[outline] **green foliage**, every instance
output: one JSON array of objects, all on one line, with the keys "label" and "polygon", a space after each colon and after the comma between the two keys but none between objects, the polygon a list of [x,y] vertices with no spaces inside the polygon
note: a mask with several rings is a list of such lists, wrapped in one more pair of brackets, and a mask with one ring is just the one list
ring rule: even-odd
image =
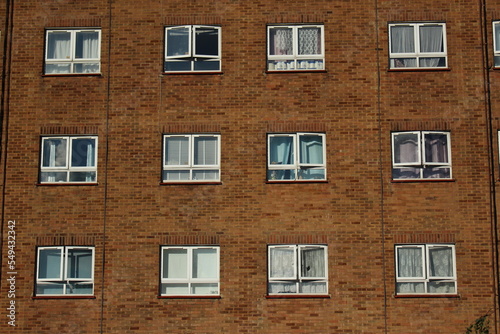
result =
[{"label": "green foliage", "polygon": [[466,330],[466,334],[489,334],[489,322],[488,315],[484,315],[475,320],[474,323],[469,326]]}]

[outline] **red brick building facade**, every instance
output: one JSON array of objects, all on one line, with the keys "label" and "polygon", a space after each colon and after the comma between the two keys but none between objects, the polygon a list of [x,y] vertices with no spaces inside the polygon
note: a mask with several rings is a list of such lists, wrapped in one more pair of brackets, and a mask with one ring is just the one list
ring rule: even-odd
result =
[{"label": "red brick building facade", "polygon": [[1,195],[2,232],[0,298],[3,333],[462,333],[481,316],[487,315],[491,333],[498,333],[498,207],[500,99],[500,4],[490,1],[327,1],[149,0],[141,1],[7,0],[0,3],[2,53],[1,136]]}]

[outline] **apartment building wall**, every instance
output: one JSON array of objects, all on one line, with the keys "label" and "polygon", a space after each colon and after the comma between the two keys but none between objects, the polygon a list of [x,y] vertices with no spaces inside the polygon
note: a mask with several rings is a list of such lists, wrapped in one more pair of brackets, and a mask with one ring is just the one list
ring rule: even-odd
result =
[{"label": "apartment building wall", "polygon": [[[94,0],[83,3],[71,1],[14,1],[10,87],[4,123],[3,246],[1,299],[5,309],[13,299],[16,306],[16,328],[2,324],[0,332],[117,333],[436,333],[459,333],[481,315],[488,314],[495,325],[495,249],[492,237],[491,156],[488,150],[488,120],[482,36],[484,22],[495,18],[491,10],[483,21],[480,5],[468,2],[422,1],[412,3],[352,1],[179,1],[107,2]],[[160,245],[220,245],[220,298],[159,298]],[[458,294],[451,296],[395,296],[395,244],[455,244]],[[268,244],[320,244],[328,246],[328,296],[275,297],[267,295]],[[51,298],[34,296],[37,246],[95,246],[94,298]],[[397,182],[391,179],[391,135],[395,131],[450,131],[453,179],[443,181]],[[321,132],[326,134],[327,182],[272,183],[266,180],[267,133]],[[221,137],[221,182],[217,184],[161,184],[163,134],[219,133]],[[39,185],[41,135],[98,135],[98,177],[96,185]],[[449,67],[445,70],[395,71],[388,68],[388,22],[445,21]],[[162,74],[165,25],[216,25],[222,28],[222,72],[217,74]],[[266,72],[267,24],[323,23],[325,39],[325,71],[276,73]],[[45,28],[101,27],[101,76],[43,76]],[[8,237],[9,221],[16,221],[16,298],[9,298]],[[491,70],[492,88],[497,73]]]}]

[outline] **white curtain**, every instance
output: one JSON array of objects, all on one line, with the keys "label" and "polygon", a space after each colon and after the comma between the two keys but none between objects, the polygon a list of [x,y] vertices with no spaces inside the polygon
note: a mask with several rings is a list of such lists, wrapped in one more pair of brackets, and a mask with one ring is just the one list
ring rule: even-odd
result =
[{"label": "white curtain", "polygon": [[[415,44],[414,27],[410,26],[391,26],[391,53],[404,53],[415,54]],[[392,60],[397,63],[392,66],[394,67],[416,67],[416,58],[399,58]]]},{"label": "white curtain", "polygon": [[[76,42],[75,59],[99,59],[99,36],[98,32],[76,32]],[[99,71],[99,63],[93,62],[89,62],[91,63],[75,64],[75,73],[95,73]]]},{"label": "white curtain", "polygon": [[325,277],[325,254],[323,248],[302,248],[301,251],[301,275],[303,278],[310,277]]},{"label": "white curtain", "polygon": [[270,278],[279,278],[288,277],[286,278],[296,277],[295,268],[295,258],[296,256],[295,249],[291,247],[285,248],[270,248]]},{"label": "white curtain", "polygon": [[217,159],[218,155],[218,144],[217,146],[218,141],[216,137],[194,137],[194,158],[193,165],[217,165],[218,163]]},{"label": "white curtain", "polygon": [[[425,53],[434,53],[443,51],[443,30],[442,26],[420,26],[420,52]],[[420,58],[420,67],[437,67],[439,63],[440,57],[436,57],[434,58]]]},{"label": "white curtain", "polygon": [[166,137],[165,142],[165,158],[164,165],[189,165],[189,137]]},{"label": "white curtain", "polygon": [[269,51],[271,55],[293,55],[293,33],[292,29],[288,28],[272,28],[270,32],[270,49]]},{"label": "white curtain", "polygon": [[298,51],[298,55],[314,55],[321,54],[321,42],[320,29],[311,27],[312,28],[298,28],[298,44],[299,42]]},{"label": "white curtain", "polygon": [[71,36],[70,32],[60,31],[62,32],[56,31],[58,32],[52,32],[48,33],[47,50],[47,59],[66,59],[70,58],[71,46]]},{"label": "white curtain", "polygon": [[412,133],[404,133],[400,134],[394,134],[394,163],[415,163],[419,162],[419,154],[420,156],[419,147],[419,138],[418,134]]},{"label": "white curtain", "polygon": [[442,163],[448,163],[447,135],[443,134],[425,134],[425,162]]}]

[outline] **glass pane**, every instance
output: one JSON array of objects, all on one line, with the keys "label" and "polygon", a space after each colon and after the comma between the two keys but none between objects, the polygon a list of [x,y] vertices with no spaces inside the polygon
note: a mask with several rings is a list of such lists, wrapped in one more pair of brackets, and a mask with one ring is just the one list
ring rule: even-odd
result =
[{"label": "glass pane", "polygon": [[443,27],[439,25],[434,26],[426,25],[424,26],[420,26],[419,30],[420,34],[420,51],[425,53],[430,52],[444,52],[443,39]]},{"label": "glass pane", "polygon": [[499,23],[495,23],[494,26],[494,37],[495,51],[498,52],[500,51],[500,25]]},{"label": "glass pane", "polygon": [[46,64],[45,67],[45,73],[48,74],[60,74],[71,73],[71,65],[69,64]]},{"label": "glass pane", "polygon": [[165,283],[161,285],[162,287],[162,294],[185,295],[189,294],[189,287],[187,283],[183,284],[165,284]]},{"label": "glass pane", "polygon": [[293,169],[288,169],[290,170],[268,170],[268,180],[296,180],[296,176],[295,172],[297,172]]},{"label": "glass pane", "polygon": [[413,248],[407,247],[403,248],[397,248],[397,260],[398,278],[418,278],[423,277],[423,267],[422,248],[418,247]]},{"label": "glass pane", "polygon": [[165,141],[165,149],[164,160],[165,158],[164,165],[189,165],[189,137],[167,137]]},{"label": "glass pane", "polygon": [[52,138],[48,139],[43,139],[43,148],[42,167],[67,167],[66,155],[67,156],[66,148],[67,150],[67,139],[61,138]]},{"label": "glass pane", "polygon": [[[495,67],[500,67],[500,56],[495,56],[494,59],[494,63]],[[499,42],[500,44],[500,41]]]},{"label": "glass pane", "polygon": [[74,64],[74,73],[98,73],[100,72],[100,68],[99,63],[76,63],[78,64]]},{"label": "glass pane", "polygon": [[453,258],[453,251],[451,247],[430,247],[429,250],[429,272],[430,277],[454,277]]},{"label": "glass pane", "polygon": [[301,248],[301,277],[325,277],[325,248]]},{"label": "glass pane", "polygon": [[39,249],[38,278],[41,279],[62,279],[61,271],[62,255],[62,250],[54,248],[54,249]]},{"label": "glass pane", "polygon": [[399,133],[397,134],[393,134],[393,145],[394,163],[398,164],[401,163],[417,164],[420,163],[419,140],[419,135],[416,133]]},{"label": "glass pane", "polygon": [[217,253],[217,249],[193,249],[192,278],[218,278]]},{"label": "glass pane", "polygon": [[166,61],[164,64],[164,70],[165,72],[176,71],[191,71],[191,65],[192,61],[191,60],[188,60],[184,61]]},{"label": "glass pane", "polygon": [[415,58],[393,58],[395,59],[391,59],[391,68],[400,68],[413,67],[417,67],[417,59]]},{"label": "glass pane", "polygon": [[446,58],[444,57],[434,57],[430,58],[420,58],[419,61],[419,67],[445,67],[446,65]]},{"label": "glass pane", "polygon": [[416,179],[421,178],[421,172],[422,168],[393,168],[392,173],[392,178],[395,179]]},{"label": "glass pane", "polygon": [[294,164],[294,141],[292,136],[270,136],[269,159],[270,159],[269,163],[270,165],[281,164]]},{"label": "glass pane", "polygon": [[187,271],[188,267],[187,266],[188,261],[187,256],[187,249],[163,249],[163,278],[169,278],[167,279],[178,278],[188,278]]},{"label": "glass pane", "polygon": [[194,137],[194,165],[218,165],[218,137]]},{"label": "glass pane", "polygon": [[96,174],[95,170],[90,172],[70,172],[70,177],[69,182],[96,182]]},{"label": "glass pane", "polygon": [[77,139],[72,139],[71,165],[73,167],[95,167],[96,163],[95,159],[96,151],[96,138],[79,138]]},{"label": "glass pane", "polygon": [[396,292],[399,293],[425,293],[425,287],[423,282],[414,282],[416,283],[410,282],[406,282],[404,283],[397,283],[396,286]]},{"label": "glass pane", "polygon": [[269,248],[270,254],[269,260],[270,262],[270,272],[269,274],[271,278],[284,278],[297,277],[295,270],[295,248]]},{"label": "glass pane", "polygon": [[327,293],[327,286],[326,282],[303,282],[299,284],[300,293]]},{"label": "glass pane", "polygon": [[446,163],[449,161],[448,156],[448,137],[446,134],[434,133],[428,133],[424,134],[425,142],[425,163]]},{"label": "glass pane", "polygon": [[429,282],[428,287],[428,292],[431,293],[456,293],[455,282]]},{"label": "glass pane", "polygon": [[37,284],[36,287],[36,294],[39,295],[59,295],[64,294],[64,284]]},{"label": "glass pane", "polygon": [[69,294],[89,295],[93,294],[93,284],[89,283],[71,283],[67,285],[66,289],[66,293]]},{"label": "glass pane", "polygon": [[164,171],[163,172],[163,180],[166,181],[185,181],[190,180],[190,171],[188,170],[180,170],[182,171],[174,170],[170,171],[166,170]]},{"label": "glass pane", "polygon": [[219,48],[218,29],[214,28],[206,27],[198,27],[195,31],[195,55],[218,56]]},{"label": "glass pane", "polygon": [[390,26],[391,49],[391,53],[415,53],[414,26]]},{"label": "glass pane", "polygon": [[194,65],[194,70],[197,71],[220,71],[220,61],[210,61],[197,59],[193,61]]},{"label": "glass pane", "polygon": [[193,173],[193,180],[208,181],[215,181],[219,180],[219,171],[217,170],[194,170]]},{"label": "glass pane", "polygon": [[302,169],[298,171],[298,179],[311,180],[313,179],[318,180],[325,180],[326,178],[324,169],[313,169],[307,168],[309,169]]},{"label": "glass pane", "polygon": [[40,175],[40,182],[67,182],[67,180],[68,172],[41,172]]},{"label": "glass pane", "polygon": [[99,58],[99,32],[86,31],[88,32],[76,32],[75,59],[95,59]]},{"label": "glass pane", "polygon": [[216,283],[206,283],[200,284],[202,283],[198,284],[192,284],[191,288],[192,292],[192,294],[198,294],[210,295],[217,294],[219,293],[218,284]]},{"label": "glass pane", "polygon": [[66,31],[54,31],[47,34],[47,59],[64,59],[71,60],[71,33]]},{"label": "glass pane", "polygon": [[180,27],[176,28],[167,29],[166,34],[166,53],[167,57],[172,56],[189,56],[190,54],[189,49],[190,51],[189,44],[189,39],[190,27]]},{"label": "glass pane", "polygon": [[69,248],[67,252],[68,253],[67,274],[67,278],[92,279],[92,273],[93,251],[89,249],[73,249]]},{"label": "glass pane", "polygon": [[293,55],[293,33],[292,28],[284,27],[278,27],[274,28],[269,28],[269,55]]},{"label": "glass pane", "polygon": [[300,164],[323,164],[323,137],[318,135],[302,135],[299,137],[300,153]]},{"label": "glass pane", "polygon": [[303,28],[298,28],[298,55],[319,55],[322,53],[321,36],[321,29],[316,27],[307,27]]},{"label": "glass pane", "polygon": [[297,293],[297,287],[295,282],[270,282],[268,285],[268,293],[272,294],[283,293]]},{"label": "glass pane", "polygon": [[423,168],[423,178],[451,178],[451,169],[449,168],[437,168],[439,167],[434,168],[430,167],[425,167],[427,168]]}]

